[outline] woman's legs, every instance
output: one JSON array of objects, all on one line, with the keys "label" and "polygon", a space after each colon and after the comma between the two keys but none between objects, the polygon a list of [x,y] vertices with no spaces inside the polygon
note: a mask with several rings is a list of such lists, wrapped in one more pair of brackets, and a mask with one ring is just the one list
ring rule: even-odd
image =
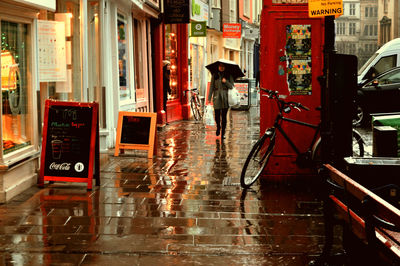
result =
[{"label": "woman's legs", "polygon": [[220,135],[221,123],[221,118],[220,120],[221,114],[221,109],[214,109],[215,115],[215,119],[217,127],[216,136],[219,136]]},{"label": "woman's legs", "polygon": [[[227,123],[227,116],[228,108],[224,108],[226,109],[216,109],[214,110],[215,114],[215,119],[217,127],[216,135],[219,136],[221,131],[222,135],[223,138],[224,136]],[[221,115],[222,117],[222,122],[221,119]],[[222,132],[221,130],[222,128]]]},{"label": "woman's legs", "polygon": [[227,118],[228,108],[224,108],[226,109],[222,109],[222,122],[221,129],[222,127],[221,136],[223,139],[225,136],[225,131],[227,123]]}]

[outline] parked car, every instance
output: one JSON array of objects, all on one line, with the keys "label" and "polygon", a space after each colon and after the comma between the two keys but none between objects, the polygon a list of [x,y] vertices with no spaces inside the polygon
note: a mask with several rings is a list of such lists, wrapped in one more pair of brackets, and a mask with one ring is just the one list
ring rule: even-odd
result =
[{"label": "parked car", "polygon": [[400,112],[400,67],[395,67],[382,73],[371,80],[358,87],[357,91],[356,100],[357,108],[356,115],[353,121],[353,126],[365,125],[371,120],[370,114],[373,113]]},{"label": "parked car", "polygon": [[358,85],[362,84],[372,79],[378,75],[394,67],[400,66],[400,38],[396,38],[386,43],[374,53],[366,63],[359,69],[358,74]]}]

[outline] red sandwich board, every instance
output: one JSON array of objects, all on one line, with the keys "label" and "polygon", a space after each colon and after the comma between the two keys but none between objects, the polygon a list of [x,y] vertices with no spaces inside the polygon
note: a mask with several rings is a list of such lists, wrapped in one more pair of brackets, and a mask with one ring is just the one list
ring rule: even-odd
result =
[{"label": "red sandwich board", "polygon": [[98,103],[69,102],[50,100],[46,100],[45,107],[44,122],[42,138],[41,164],[38,185],[43,188],[44,181],[87,182],[87,189],[91,191],[93,176],[96,180],[96,185],[100,185],[99,170],[99,144],[98,111]]}]

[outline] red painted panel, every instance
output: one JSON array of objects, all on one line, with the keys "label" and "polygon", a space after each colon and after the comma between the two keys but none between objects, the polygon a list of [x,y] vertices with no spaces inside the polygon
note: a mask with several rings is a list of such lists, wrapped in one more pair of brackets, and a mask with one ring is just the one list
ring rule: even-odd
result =
[{"label": "red painted panel", "polygon": [[[320,113],[314,109],[320,105],[321,99],[321,89],[317,77],[322,75],[323,69],[323,52],[324,30],[323,19],[319,18],[315,19],[308,18],[307,5],[265,5],[262,14],[262,20],[260,32],[261,39],[260,44],[260,86],[268,89],[280,91],[280,94],[288,95],[287,100],[292,101],[300,102],[312,110],[299,112],[294,110],[287,116],[293,119],[304,121],[313,124],[318,124],[320,119]],[[310,25],[311,29],[311,73],[312,77],[311,86],[311,95],[289,95],[289,89],[287,73],[288,69],[286,44],[287,40],[287,27],[292,25]],[[295,163],[297,155],[282,136],[278,136],[277,141],[273,156],[266,170],[270,175],[281,175],[304,174],[310,173],[310,169],[300,169]],[[302,151],[306,151],[312,140],[314,131],[305,127],[284,123],[283,127],[285,131],[298,147]],[[260,132],[264,133],[265,129],[273,125],[274,119],[277,113],[277,108],[272,100],[264,97],[262,92],[260,103]]]}]

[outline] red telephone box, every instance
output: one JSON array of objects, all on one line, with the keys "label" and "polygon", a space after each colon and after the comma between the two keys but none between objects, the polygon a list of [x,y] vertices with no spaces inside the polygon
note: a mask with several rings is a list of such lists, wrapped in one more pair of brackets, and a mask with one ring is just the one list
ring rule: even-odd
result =
[{"label": "red telephone box", "polygon": [[[317,78],[323,74],[324,18],[308,18],[308,3],[274,3],[270,0],[264,0],[261,22],[260,39],[260,86],[267,89],[279,91],[279,93],[288,96],[285,100],[300,102],[311,109],[308,111],[301,111],[293,110],[287,117],[313,124],[318,124],[320,120],[320,111],[315,110],[321,103],[321,88]],[[296,163],[297,154],[282,136],[278,133],[274,152],[266,169],[268,176],[280,176],[304,174],[311,174],[312,168],[300,168]],[[305,152],[312,141],[314,130],[306,127],[284,122],[282,125],[285,131],[301,152]],[[275,102],[267,97],[265,92],[261,91],[260,102],[260,131],[262,135],[266,128],[272,126],[278,109]]]}]

